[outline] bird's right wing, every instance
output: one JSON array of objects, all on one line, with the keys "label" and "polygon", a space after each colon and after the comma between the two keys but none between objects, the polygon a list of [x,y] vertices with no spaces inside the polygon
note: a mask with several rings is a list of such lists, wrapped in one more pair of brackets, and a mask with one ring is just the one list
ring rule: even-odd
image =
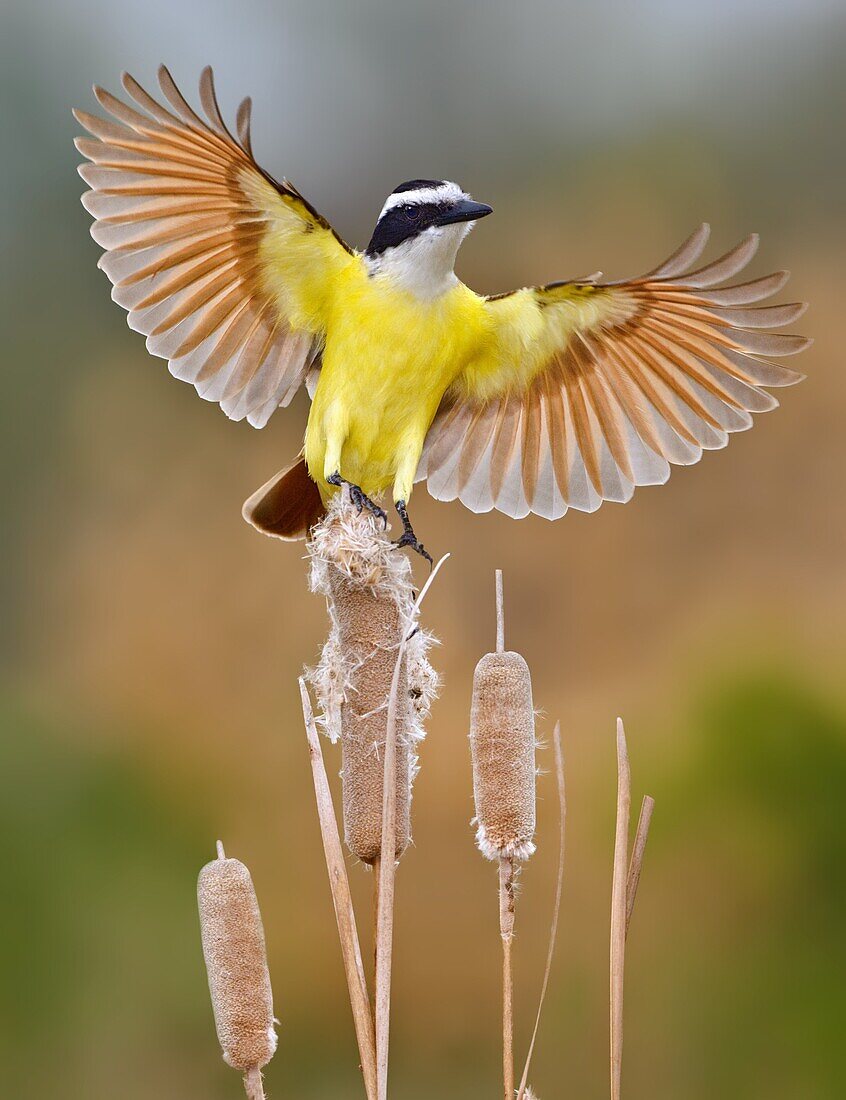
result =
[{"label": "bird's right wing", "polygon": [[436,499],[458,499],[477,513],[495,508],[518,519],[530,512],[553,519],[571,507],[591,512],[605,500],[628,501],[635,486],[666,481],[671,464],[694,464],[706,449],[724,447],[730,433],[751,427],[753,413],[775,408],[777,402],[763,388],[789,385],[803,376],[768,359],[798,353],[811,342],[803,337],[765,331],[792,323],[805,310],[802,304],[763,306],[756,304],[784,286],[786,271],[738,285],[714,288],[740,271],[753,256],[758,238],[751,236],[720,259],[695,271],[688,270],[703,250],[709,229],[703,225],[673,256],[645,276],[616,283],[599,284],[593,278],[524,289],[484,301],[490,331],[487,352],[467,365],[447,394],[429,432],[418,472]]},{"label": "bird's right wing", "polygon": [[276,182],[255,163],[249,139],[250,99],[244,100],[237,113],[237,140],[227,129],[218,107],[210,68],[200,78],[200,97],[208,122],[200,118],[187,103],[163,66],[158,80],[168,108],[157,102],[126,73],[122,85],[141,111],[95,87],[96,98],[115,121],[107,121],[78,110],[74,116],[94,137],[77,139],[78,150],[93,163],[80,166],[80,173],[91,188],[82,201],[95,219],[91,235],[106,251],[99,263],[114,285],[113,298],[129,312],[129,326],[146,335],[148,351],[169,361],[170,373],[193,384],[202,398],[219,403],[228,416],[262,428],[277,407],[289,404],[320,352],[332,283],[347,264],[361,262],[289,181]]}]

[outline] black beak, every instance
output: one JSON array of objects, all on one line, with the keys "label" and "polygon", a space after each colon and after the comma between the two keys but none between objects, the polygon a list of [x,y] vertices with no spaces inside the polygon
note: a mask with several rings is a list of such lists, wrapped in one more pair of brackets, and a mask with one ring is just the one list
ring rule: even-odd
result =
[{"label": "black beak", "polygon": [[471,200],[460,200],[447,211],[438,217],[436,224],[441,226],[460,222],[477,220],[492,213],[492,207],[486,204],[475,202]]}]

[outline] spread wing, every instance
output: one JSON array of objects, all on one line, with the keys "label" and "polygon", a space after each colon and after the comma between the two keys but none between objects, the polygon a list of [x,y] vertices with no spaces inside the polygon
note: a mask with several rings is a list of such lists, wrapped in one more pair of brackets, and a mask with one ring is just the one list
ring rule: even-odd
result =
[{"label": "spread wing", "polygon": [[145,335],[148,351],[168,360],[171,374],[193,384],[202,398],[219,403],[228,416],[262,428],[276,408],[289,403],[319,352],[331,277],[354,258],[352,252],[289,182],[277,183],[254,162],[250,140],[250,99],[244,100],[237,112],[237,139],[228,131],[218,108],[211,69],[202,71],[199,95],[208,121],[199,118],[182,96],[164,66],[158,77],[166,107],[155,100],[127,73],[122,86],[137,106],[129,106],[98,87],[93,91],[114,122],[77,111],[74,116],[93,137],[77,139],[77,148],[90,162],[79,169],[90,189],[81,200],[95,219],[91,235],[106,251],[99,262],[113,284],[113,298],[129,312],[129,326]]},{"label": "spread wing", "polygon": [[703,250],[710,231],[704,224],[662,265],[640,278],[603,285],[588,279],[521,290],[485,300],[490,326],[490,350],[468,365],[445,397],[428,435],[418,474],[437,499],[459,499],[474,512],[497,509],[517,519],[531,512],[554,520],[571,508],[592,512],[605,500],[628,501],[637,485],[666,482],[671,465],[696,463],[704,450],[725,447],[729,433],[751,427],[752,413],[770,410],[778,404],[763,387],[786,386],[803,376],[769,360],[803,351],[810,340],[763,330],[789,325],[805,311],[802,304],[761,306],[757,303],[779,291],[788,278],[785,271],[738,285],[711,289],[744,269],[758,247],[752,235],[720,259],[695,271],[689,271]]}]

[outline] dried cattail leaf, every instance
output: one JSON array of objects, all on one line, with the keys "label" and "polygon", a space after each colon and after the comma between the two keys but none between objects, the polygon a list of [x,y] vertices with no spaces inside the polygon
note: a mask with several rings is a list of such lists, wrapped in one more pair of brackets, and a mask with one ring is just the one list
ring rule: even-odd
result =
[{"label": "dried cattail leaf", "polygon": [[[478,846],[486,858],[526,859],[534,852],[535,808],[535,724],[530,671],[524,658],[517,652],[497,651],[484,655],[475,669],[472,701],[470,741],[472,758]],[[500,604],[498,643],[504,645]]]},{"label": "dried cattail leaf", "polygon": [[225,1062],[244,1073],[258,1070],[269,1062],[275,1052],[277,1040],[274,1024],[272,995],[261,916],[249,869],[238,860],[225,857],[222,846],[218,845],[219,857],[202,868],[198,881],[198,901],[203,948],[217,1033]]},{"label": "dried cattail leaf", "polygon": [[[414,629],[413,590],[410,564],[405,555],[399,554],[372,515],[358,513],[342,492],[331,501],[325,518],[314,530],[309,546],[312,563],[312,589],[326,595],[331,625],[320,663],[311,675],[321,709],[320,723],[332,741],[342,741],[342,791],[345,840],[350,850],[362,861],[373,864],[381,854],[384,761],[388,698],[402,635]],[[416,746],[424,735],[423,722],[437,688],[437,678],[425,655],[432,638],[419,630],[407,645],[399,680],[396,737],[396,858],[400,856],[411,840],[410,808],[412,783],[417,769]]]}]

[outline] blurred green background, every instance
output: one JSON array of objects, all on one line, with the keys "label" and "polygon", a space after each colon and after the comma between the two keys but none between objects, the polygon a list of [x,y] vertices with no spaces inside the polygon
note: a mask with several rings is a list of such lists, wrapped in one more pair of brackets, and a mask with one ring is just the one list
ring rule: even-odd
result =
[{"label": "blurred green background", "polygon": [[[327,623],[321,601],[307,593],[301,548],[264,541],[239,519],[240,501],[296,451],[307,410],[302,399],[261,433],[228,421],[151,358],[110,299],[81,204],[71,105],[92,109],[91,82],[116,89],[122,67],[149,85],[161,60],[189,93],[204,63],[214,63],[225,114],[251,92],[257,159],[275,175],[288,174],[351,242],[364,245],[386,192],[407,177],[453,177],[497,210],[461,252],[460,275],[482,292],[602,269],[619,278],[660,262],[700,220],[712,221],[715,256],[752,229],[764,240],[750,275],[792,268],[786,300],[809,299],[807,382],[783,394],[783,408],[659,490],[642,488],[627,507],[519,523],[415,496],[415,522],[433,551],[453,553],[426,606],[445,686],[432,714],[414,801],[416,844],[399,869],[392,1094],[494,1097],[498,1088],[498,954],[494,873],[473,848],[467,726],[472,665],[493,642],[493,568],[505,568],[509,639],[532,665],[544,737],[561,716],[569,778],[568,872],[559,950],[532,1080],[541,1097],[606,1095],[607,938],[614,795],[614,716],[626,716],[637,794],[652,792],[658,803],[629,953],[624,1087],[627,1098],[836,1098],[846,1091],[842,1056],[846,751],[846,601],[842,350],[846,11],[841,3],[807,0],[616,4],[243,1],[237,4],[56,0],[4,6],[0,36],[2,421],[3,494],[0,713],[0,817],[5,869],[0,907],[0,1094],[77,1100],[240,1096],[240,1082],[218,1057],[199,946],[193,882],[218,837],[251,867],[264,911],[281,1046],[266,1075],[270,1097],[362,1096],[296,698],[296,673],[315,656]],[[549,775],[540,784],[539,850],[523,876],[517,949],[518,1050],[525,1048],[543,960],[555,865],[555,799]],[[369,876],[352,866],[356,894],[367,913]]]}]

